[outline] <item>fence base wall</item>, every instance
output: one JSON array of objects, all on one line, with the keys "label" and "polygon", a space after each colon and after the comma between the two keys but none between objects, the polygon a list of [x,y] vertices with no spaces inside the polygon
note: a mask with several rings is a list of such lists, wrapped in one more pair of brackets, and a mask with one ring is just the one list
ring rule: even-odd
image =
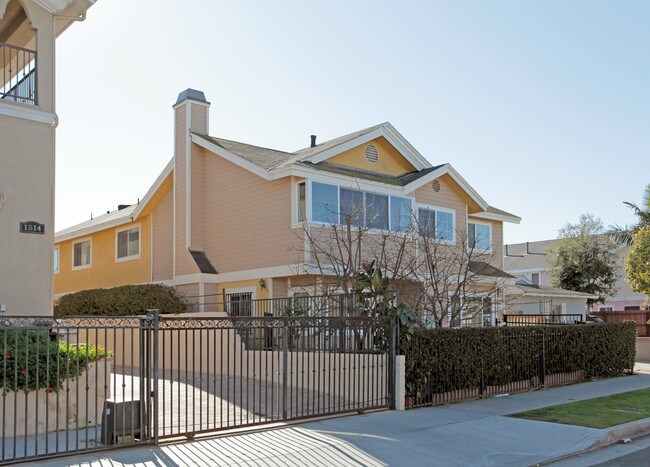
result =
[{"label": "fence base wall", "polygon": [[638,337],[636,341],[636,361],[643,363],[650,363],[650,337]]}]

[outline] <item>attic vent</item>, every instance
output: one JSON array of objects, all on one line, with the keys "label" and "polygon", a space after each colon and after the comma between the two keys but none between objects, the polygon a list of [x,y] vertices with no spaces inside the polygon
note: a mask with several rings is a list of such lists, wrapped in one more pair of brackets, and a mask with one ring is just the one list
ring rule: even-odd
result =
[{"label": "attic vent", "polygon": [[432,187],[435,192],[439,192],[440,190],[440,183],[437,179],[432,182]]},{"label": "attic vent", "polygon": [[367,145],[365,149],[365,157],[369,163],[373,164],[377,163],[379,156],[377,148],[373,145]]}]

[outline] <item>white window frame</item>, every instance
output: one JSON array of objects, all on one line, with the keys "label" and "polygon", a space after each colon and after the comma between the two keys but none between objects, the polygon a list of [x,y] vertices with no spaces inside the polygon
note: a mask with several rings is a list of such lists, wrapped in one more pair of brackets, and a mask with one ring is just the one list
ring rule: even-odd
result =
[{"label": "white window frame", "polygon": [[[467,232],[469,236],[469,224],[479,224],[488,226],[489,230],[490,242],[489,241],[490,247],[486,250],[481,249],[476,246],[474,247],[474,251],[481,253],[493,253],[493,234],[492,223],[480,221],[472,220],[474,219],[469,219],[467,225]],[[467,248],[471,249],[468,238]]]},{"label": "white window frame", "polygon": [[[71,263],[73,271],[79,270],[88,269],[92,267],[93,257],[93,246],[92,237],[87,237],[72,242],[72,246]],[[85,265],[76,266],[74,265],[75,253],[75,245],[85,242],[89,242],[90,250],[90,260],[89,264]]]},{"label": "white window frame", "polygon": [[[415,203],[415,207],[417,218],[418,225],[419,223],[419,210],[423,209],[444,212],[452,214],[452,240],[447,240],[434,238],[441,243],[451,245],[456,245],[456,211],[453,209],[440,206],[433,205],[421,203]],[[419,225],[418,226],[417,232],[419,237]],[[436,225],[437,223],[437,215],[436,217]],[[434,227],[437,228],[437,225]]]},{"label": "white window frame", "polygon": [[[224,288],[224,289],[226,295],[231,294],[235,294],[252,293],[251,298],[251,318],[257,317],[256,302],[255,303],[256,298],[257,288],[256,286],[247,286],[249,287],[229,288]],[[224,305],[224,312],[228,313],[226,312],[228,304],[227,301]]]},{"label": "white window frame", "polygon": [[[53,248],[52,258],[53,264],[53,272],[54,274],[58,274],[60,270],[61,257],[60,256],[60,248],[58,247],[54,247],[56,248]],[[57,258],[56,267],[56,269],[54,265],[54,260],[55,254]]]},{"label": "white window frame", "polygon": [[[296,228],[301,226],[305,223],[309,222],[310,218],[310,210],[309,201],[310,185],[308,179],[297,179],[292,185],[291,199],[292,207],[292,227]],[[305,211],[304,215],[305,219],[302,223],[299,219],[299,203],[298,188],[300,184],[305,184]]]},{"label": "white window frame", "polygon": [[[133,224],[126,227],[121,228],[115,230],[115,262],[122,262],[127,261],[136,260],[141,258],[142,244],[142,234],[141,223]],[[137,228],[139,232],[138,239],[138,255],[133,255],[127,256],[120,258],[118,256],[118,240],[120,232],[128,231],[136,229]],[[127,247],[127,253],[128,251],[128,245]]]}]

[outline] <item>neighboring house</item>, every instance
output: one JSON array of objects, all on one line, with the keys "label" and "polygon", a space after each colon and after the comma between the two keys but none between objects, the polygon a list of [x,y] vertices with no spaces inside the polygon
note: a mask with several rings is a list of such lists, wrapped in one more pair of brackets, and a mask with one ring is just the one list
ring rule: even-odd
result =
[{"label": "neighboring house", "polygon": [[208,117],[209,105],[202,92],[189,89],[180,94],[175,106],[175,140],[174,157],[139,204],[122,208],[57,233],[55,238],[61,265],[54,279],[56,296],[84,289],[142,283],[157,282],[176,286],[201,311],[213,311],[224,293],[235,301],[291,296],[295,293],[319,293],[318,287],[313,287],[316,271],[306,266],[310,252],[303,230],[306,225],[317,227],[340,222],[336,212],[346,196],[358,200],[368,219],[368,198],[375,200],[372,221],[378,232],[401,229],[405,218],[398,209],[446,222],[448,228],[482,233],[478,246],[495,254],[497,268],[501,268],[503,222],[520,222],[518,217],[492,207],[448,164],[432,165],[387,122],[318,144],[313,135],[310,147],[292,152],[270,149],[209,136]]},{"label": "neighboring house", "polygon": [[535,283],[523,277],[517,280],[515,284],[507,289],[506,314],[525,315],[537,314],[548,315],[580,315],[572,321],[585,321],[587,309],[586,300],[598,298],[596,295],[577,292]]},{"label": "neighboring house", "polygon": [[0,265],[0,309],[10,314],[52,314],[52,269],[58,258],[52,256],[54,219],[53,208],[55,153],[55,129],[58,121],[55,112],[55,52],[56,38],[74,22],[83,20],[94,0],[0,0]]},{"label": "neighboring house", "polygon": [[[550,267],[548,263],[549,255],[557,240],[540,241],[505,245],[504,254],[504,270],[517,277],[523,277],[535,284],[546,286],[551,286]],[[614,297],[609,297],[604,304],[594,304],[589,311],[629,311],[641,309],[646,298],[643,294],[633,292],[625,279],[625,259],[630,251],[630,246],[621,246],[615,251],[619,277],[616,286],[618,290]]]}]

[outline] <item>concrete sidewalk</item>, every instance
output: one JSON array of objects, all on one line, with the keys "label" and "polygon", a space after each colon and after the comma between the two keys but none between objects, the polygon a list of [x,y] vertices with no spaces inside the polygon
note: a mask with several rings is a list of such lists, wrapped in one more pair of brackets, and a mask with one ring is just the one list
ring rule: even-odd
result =
[{"label": "concrete sidewalk", "polygon": [[[504,465],[523,466],[543,462],[586,449],[611,437],[611,429],[604,430],[517,419],[503,416],[516,412],[650,387],[650,375],[630,376],[432,408],[425,408],[401,412],[391,411],[339,418],[234,436],[207,439],[152,448],[145,447],[82,455],[39,463],[46,466],[88,465],[107,466],[253,465],[257,466],[314,465],[367,465],[371,466],[394,465]],[[629,430],[644,424],[650,430],[650,420],[646,419],[622,428]]]}]

